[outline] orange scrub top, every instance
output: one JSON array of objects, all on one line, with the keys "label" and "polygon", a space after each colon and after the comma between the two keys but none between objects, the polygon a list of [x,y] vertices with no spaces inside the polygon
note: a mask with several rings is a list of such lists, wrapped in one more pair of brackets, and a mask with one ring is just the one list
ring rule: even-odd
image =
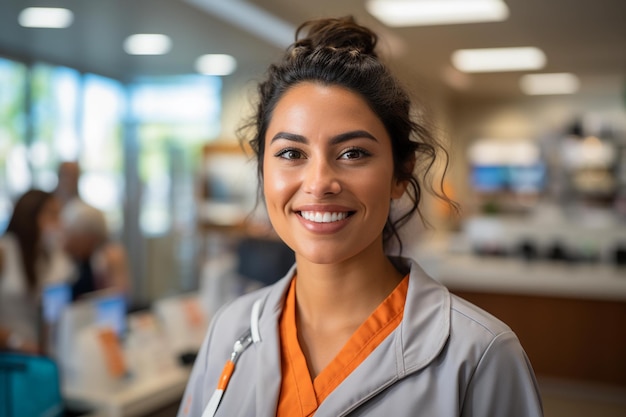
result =
[{"label": "orange scrub top", "polygon": [[357,368],[380,343],[397,327],[402,320],[408,287],[409,278],[408,274],[355,332],[338,354],[319,374],[312,382],[306,360],[297,338],[295,295],[295,278],[291,281],[280,322],[282,381],[276,417],[308,417],[313,415],[324,400],[353,370]]}]

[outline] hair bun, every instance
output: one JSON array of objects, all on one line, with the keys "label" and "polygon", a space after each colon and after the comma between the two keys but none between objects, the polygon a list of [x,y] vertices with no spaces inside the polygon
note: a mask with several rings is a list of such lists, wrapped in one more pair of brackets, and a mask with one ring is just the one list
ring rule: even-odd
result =
[{"label": "hair bun", "polygon": [[[294,48],[304,47],[313,50],[324,48],[341,49],[353,51],[357,51],[360,53],[376,56],[375,48],[378,38],[376,34],[367,28],[357,24],[352,16],[345,17],[311,20],[306,22],[299,26],[296,32],[296,41],[293,45]],[[301,32],[307,32],[306,37],[299,39]]]}]

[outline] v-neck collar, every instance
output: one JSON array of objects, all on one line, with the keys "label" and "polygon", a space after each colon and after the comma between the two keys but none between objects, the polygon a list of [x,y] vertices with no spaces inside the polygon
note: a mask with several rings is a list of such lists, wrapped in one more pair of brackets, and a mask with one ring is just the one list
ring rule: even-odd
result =
[{"label": "v-neck collar", "polygon": [[298,340],[296,314],[295,277],[291,282],[287,295],[283,312],[279,325],[281,334],[283,369],[283,384],[287,384],[287,390],[280,392],[297,397],[297,401],[293,398],[287,400],[294,407],[298,405],[302,416],[308,416],[314,413],[327,396],[335,390],[350,373],[360,365],[401,322],[408,288],[408,274],[359,327],[353,334],[333,360],[313,379],[311,378],[306,359]]}]

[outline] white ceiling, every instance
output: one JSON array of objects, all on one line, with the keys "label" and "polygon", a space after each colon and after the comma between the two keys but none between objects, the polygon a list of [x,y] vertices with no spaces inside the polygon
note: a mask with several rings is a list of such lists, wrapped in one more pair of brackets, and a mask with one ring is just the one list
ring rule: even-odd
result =
[{"label": "white ceiling", "polygon": [[[30,61],[39,59],[117,78],[126,81],[141,75],[194,73],[194,58],[206,53],[230,53],[238,59],[240,74],[261,74],[269,62],[279,58],[281,49],[222,19],[218,18],[183,0],[0,0],[0,54]],[[547,67],[541,72],[573,72],[581,78],[583,92],[614,88],[624,89],[626,74],[626,0],[505,0],[510,10],[510,16],[505,22],[404,28],[388,28],[367,13],[362,0],[246,0],[251,4],[274,15],[294,27],[306,19],[317,17],[352,15],[381,33],[390,63],[398,75],[410,86],[439,88],[450,62],[450,53],[460,48],[519,46],[537,46],[547,54]],[[518,80],[522,72],[468,75],[466,90],[450,90],[454,95],[498,97],[519,95]],[[69,29],[25,29],[17,25],[17,15],[22,8],[34,5],[59,6],[71,8],[75,14],[74,24]],[[166,56],[127,56],[121,48],[125,37],[134,33],[165,33],[173,39],[173,50]]]}]

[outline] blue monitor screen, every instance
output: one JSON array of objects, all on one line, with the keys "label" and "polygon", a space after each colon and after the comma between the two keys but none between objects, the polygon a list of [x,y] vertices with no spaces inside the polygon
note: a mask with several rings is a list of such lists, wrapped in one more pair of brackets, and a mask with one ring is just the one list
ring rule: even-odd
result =
[{"label": "blue monitor screen", "polygon": [[544,189],[546,178],[546,167],[542,164],[533,164],[535,165],[523,166],[511,166],[509,169],[509,186],[512,191],[521,193],[528,192],[537,192]]},{"label": "blue monitor screen", "polygon": [[69,285],[64,283],[46,285],[43,290],[42,297],[42,309],[43,317],[46,323],[51,324],[58,322],[64,309],[71,301],[71,289]]},{"label": "blue monitor screen", "polygon": [[118,336],[122,337],[126,330],[126,319],[127,307],[125,297],[122,295],[108,295],[94,300],[96,313],[96,321],[99,325],[108,326],[112,328],[116,332]]},{"label": "blue monitor screen", "polygon": [[532,165],[523,166],[501,165],[477,165],[472,167],[471,172],[471,179],[474,189],[481,192],[488,192],[511,191],[517,193],[538,192],[544,189],[546,178],[546,168],[544,164],[537,163]]},{"label": "blue monitor screen", "polygon": [[491,192],[500,191],[506,188],[507,182],[507,170],[505,166],[473,166],[471,174],[472,185],[476,190],[484,192]]}]

